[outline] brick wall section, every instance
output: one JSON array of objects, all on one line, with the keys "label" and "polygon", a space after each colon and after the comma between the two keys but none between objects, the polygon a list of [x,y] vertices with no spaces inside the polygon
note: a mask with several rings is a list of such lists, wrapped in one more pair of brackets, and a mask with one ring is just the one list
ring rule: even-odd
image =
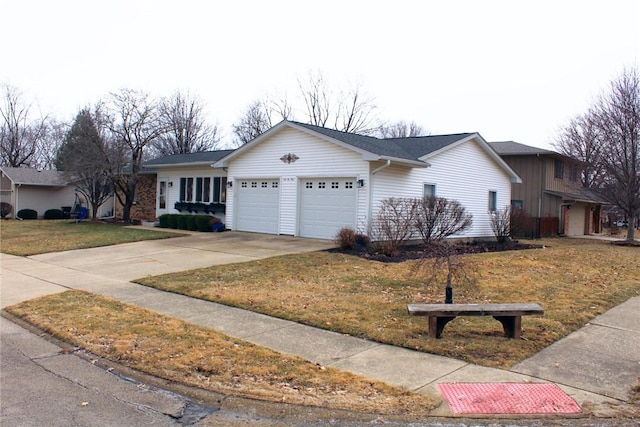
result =
[{"label": "brick wall section", "polygon": [[[144,221],[156,221],[156,190],[157,176],[154,174],[144,174],[139,176],[136,191],[136,199],[137,201],[131,208],[130,216],[131,220]],[[116,218],[122,219],[123,214],[122,205],[116,200]]]}]

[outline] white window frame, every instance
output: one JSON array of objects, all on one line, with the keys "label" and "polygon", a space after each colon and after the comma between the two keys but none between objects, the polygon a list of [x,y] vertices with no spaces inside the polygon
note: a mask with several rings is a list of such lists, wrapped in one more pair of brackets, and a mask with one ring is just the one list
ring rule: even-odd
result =
[{"label": "white window frame", "polygon": [[[432,197],[436,197],[437,193],[436,191],[437,189],[436,184],[430,183],[424,183],[423,186],[423,197],[425,198]],[[428,195],[427,192],[427,188],[433,189],[432,194]]]},{"label": "white window frame", "polygon": [[493,190],[489,190],[488,195],[488,208],[489,212],[496,212],[497,210],[498,199],[498,195],[497,191]]}]

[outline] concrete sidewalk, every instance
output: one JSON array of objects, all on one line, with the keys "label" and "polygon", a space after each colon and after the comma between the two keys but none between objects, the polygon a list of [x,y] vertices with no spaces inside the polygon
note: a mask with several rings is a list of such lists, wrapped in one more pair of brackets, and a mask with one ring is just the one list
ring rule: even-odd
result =
[{"label": "concrete sidewalk", "polygon": [[[510,371],[483,367],[448,358],[372,342],[246,311],[140,286],[129,281],[135,278],[217,264],[243,261],[294,252],[319,250],[332,246],[329,242],[306,239],[229,232],[212,239],[211,234],[128,244],[109,247],[40,255],[26,258],[0,254],[2,286],[1,303],[3,307],[38,296],[73,289],[79,289],[107,296],[196,324],[216,329],[229,335],[285,353],[298,355],[313,362],[346,370],[418,392],[440,397],[436,384],[451,382],[555,382],[581,405],[597,415],[609,415],[612,408],[628,400],[627,393],[640,375],[640,298],[634,298],[600,316],[584,328],[562,340],[535,356],[517,365]],[[453,415],[444,402],[434,415]]]}]

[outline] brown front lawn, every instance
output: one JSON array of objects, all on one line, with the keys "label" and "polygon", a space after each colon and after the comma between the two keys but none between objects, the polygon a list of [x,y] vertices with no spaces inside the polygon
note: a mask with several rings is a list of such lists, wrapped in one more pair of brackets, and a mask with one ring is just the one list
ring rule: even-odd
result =
[{"label": "brown front lawn", "polygon": [[86,221],[78,223],[74,220],[1,220],[0,225],[0,252],[21,256],[27,256],[45,253],[104,246],[137,241],[176,237],[175,233],[161,231],[130,228],[117,224],[111,224],[100,222]]},{"label": "brown front lawn", "polygon": [[416,271],[416,261],[384,263],[338,253],[322,252],[284,256],[246,263],[227,265],[140,279],[141,284],[217,302],[385,343],[451,357],[486,366],[506,368],[532,355],[587,323],[590,319],[633,296],[640,295],[640,253],[638,248],[616,246],[606,242],[579,239],[560,238],[537,241],[545,248],[525,250],[464,255],[464,260],[475,273],[477,284],[455,286],[455,302],[540,303],[546,311],[543,317],[523,316],[523,337],[519,341],[503,338],[500,323],[489,317],[461,317],[448,324],[441,340],[429,339],[427,331],[426,318],[408,316],[406,307],[409,302],[444,302],[444,284],[424,284],[425,271]]},{"label": "brown front lawn", "polygon": [[68,291],[63,293],[39,298],[8,307],[6,311],[49,332],[60,339],[107,359],[158,377],[211,391],[277,402],[383,414],[409,414],[416,416],[428,414],[439,402],[430,397],[412,393],[407,390],[329,367],[320,366],[295,356],[289,356],[237,339],[232,338],[215,331],[104,297],[80,291]]}]

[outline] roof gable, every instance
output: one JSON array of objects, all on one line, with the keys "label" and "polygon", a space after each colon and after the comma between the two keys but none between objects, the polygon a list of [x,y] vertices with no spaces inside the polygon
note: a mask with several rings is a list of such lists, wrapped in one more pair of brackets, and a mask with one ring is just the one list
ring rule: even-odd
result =
[{"label": "roof gable", "polygon": [[422,158],[427,154],[441,149],[446,146],[465,139],[477,134],[468,133],[451,135],[441,135],[407,138],[397,138],[381,139],[375,137],[339,131],[318,126],[291,121],[282,121],[258,137],[240,147],[218,162],[216,166],[220,167],[227,166],[229,161],[263,141],[273,136],[286,127],[292,128],[315,136],[361,154],[364,160],[370,161],[375,160],[391,160],[417,167],[425,167],[430,165]]},{"label": "roof gable", "polygon": [[251,141],[245,144],[215,163],[216,167],[228,167],[229,161],[278,133],[285,127],[296,129],[305,132],[361,154],[365,161],[385,160],[416,167],[426,167],[430,166],[426,159],[441,152],[471,140],[476,141],[485,152],[495,161],[497,165],[509,175],[512,182],[518,183],[522,180],[499,155],[489,145],[478,133],[466,133],[400,138],[389,138],[385,139],[334,130],[318,126],[285,120],[279,123]]}]

